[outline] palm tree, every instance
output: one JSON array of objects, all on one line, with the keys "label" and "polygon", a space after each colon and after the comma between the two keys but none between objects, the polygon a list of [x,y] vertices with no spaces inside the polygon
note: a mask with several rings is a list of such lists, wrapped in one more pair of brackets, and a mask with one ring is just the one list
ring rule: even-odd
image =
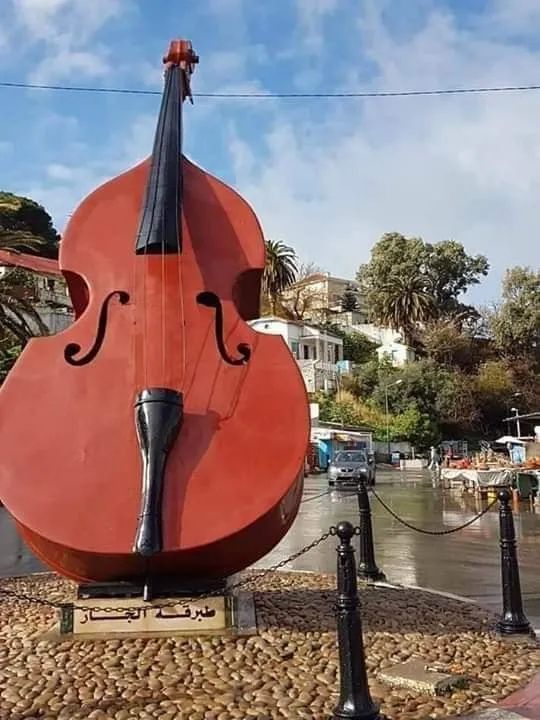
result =
[{"label": "palm tree", "polygon": [[380,288],[379,320],[383,323],[403,333],[405,342],[409,344],[417,324],[424,322],[431,318],[434,313],[434,299],[427,286],[425,275],[412,273],[408,275],[398,275],[390,276],[385,284]]},{"label": "palm tree", "polygon": [[[46,334],[48,330],[35,308],[33,302],[35,298],[35,287],[27,273],[19,268],[9,268],[0,278],[0,354],[6,355],[10,336],[18,344],[25,344],[28,339],[36,334],[36,327],[38,333]],[[8,250],[12,252],[19,252],[23,250],[34,250],[44,243],[41,239],[23,231],[17,231],[5,230],[0,227],[0,250]]]},{"label": "palm tree", "polygon": [[266,262],[263,277],[263,291],[268,299],[272,314],[276,314],[276,309],[279,297],[285,289],[295,282],[297,272],[296,255],[293,249],[280,241],[266,240]]}]

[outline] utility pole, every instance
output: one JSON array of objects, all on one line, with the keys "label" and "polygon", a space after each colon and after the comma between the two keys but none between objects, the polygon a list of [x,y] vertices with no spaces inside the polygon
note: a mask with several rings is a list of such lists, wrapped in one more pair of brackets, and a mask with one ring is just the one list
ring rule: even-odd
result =
[{"label": "utility pole", "polygon": [[514,414],[515,412],[517,438],[520,439],[521,437],[521,432],[519,416],[519,411],[517,408],[513,407],[512,406],[511,410]]},{"label": "utility pole", "polygon": [[400,379],[396,381],[385,385],[385,403],[386,425],[386,431],[387,451],[389,462],[391,461],[390,436],[389,431],[389,413],[388,392],[388,388],[394,386],[401,384],[404,380]]}]

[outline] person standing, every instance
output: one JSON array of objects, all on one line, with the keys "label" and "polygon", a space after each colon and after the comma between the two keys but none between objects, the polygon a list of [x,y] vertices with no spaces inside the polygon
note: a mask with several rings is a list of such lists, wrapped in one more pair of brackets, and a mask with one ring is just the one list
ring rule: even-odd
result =
[{"label": "person standing", "polygon": [[430,462],[428,467],[434,475],[439,476],[440,468],[440,456],[438,450],[433,445],[430,450]]}]

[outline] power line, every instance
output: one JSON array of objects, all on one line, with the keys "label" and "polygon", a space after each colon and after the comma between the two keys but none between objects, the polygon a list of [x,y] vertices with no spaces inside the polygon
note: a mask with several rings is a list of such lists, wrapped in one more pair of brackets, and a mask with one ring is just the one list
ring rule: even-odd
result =
[{"label": "power line", "polygon": [[[504,86],[455,88],[424,90],[383,91],[370,91],[327,93],[262,93],[258,92],[246,93],[193,93],[193,97],[223,99],[273,99],[277,98],[306,99],[364,98],[424,96],[497,93],[540,90],[540,85],[517,85],[515,86]],[[86,86],[72,86],[7,82],[0,81],[0,87],[4,88],[98,93],[144,95],[154,96],[161,95],[162,91],[124,88],[110,88]]]}]

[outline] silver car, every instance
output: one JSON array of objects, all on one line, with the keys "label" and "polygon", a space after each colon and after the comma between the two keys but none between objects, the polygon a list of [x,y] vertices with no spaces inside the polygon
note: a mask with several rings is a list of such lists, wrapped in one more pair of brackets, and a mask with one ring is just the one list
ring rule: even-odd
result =
[{"label": "silver car", "polygon": [[367,485],[375,485],[375,464],[372,458],[368,457],[367,453],[361,450],[338,451],[328,467],[328,481],[329,485],[350,484],[357,485],[359,478],[363,477]]}]

